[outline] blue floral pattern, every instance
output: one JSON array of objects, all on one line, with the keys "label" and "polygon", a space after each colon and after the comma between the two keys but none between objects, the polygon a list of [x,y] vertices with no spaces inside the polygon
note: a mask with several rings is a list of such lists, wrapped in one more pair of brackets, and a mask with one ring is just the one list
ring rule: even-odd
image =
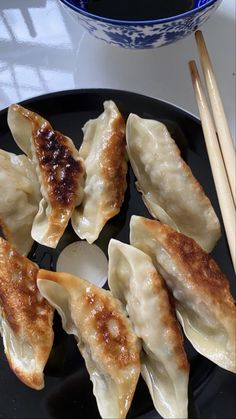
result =
[{"label": "blue floral pattern", "polygon": [[[126,48],[156,48],[176,41],[189,35],[204,23],[218,6],[220,2],[216,2],[205,8],[187,16],[167,22],[159,23],[148,22],[142,25],[134,24],[125,25],[121,24],[115,24],[93,19],[83,14],[79,14],[71,9],[69,9],[70,13],[94,36],[98,39],[105,41],[110,44],[114,44]],[[199,5],[203,5],[207,0],[199,0]]]}]

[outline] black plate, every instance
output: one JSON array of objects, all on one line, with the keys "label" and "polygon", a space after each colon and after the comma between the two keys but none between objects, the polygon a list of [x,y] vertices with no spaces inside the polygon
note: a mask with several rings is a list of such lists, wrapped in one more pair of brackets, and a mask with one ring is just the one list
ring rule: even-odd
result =
[{"label": "black plate", "polygon": [[[98,89],[94,90],[78,90],[54,93],[28,100],[21,104],[26,107],[41,114],[52,123],[53,127],[72,138],[78,148],[83,138],[81,128],[88,119],[97,117],[103,110],[103,102],[108,99],[114,100],[125,119],[131,111],[145,118],[158,119],[165,123],[179,146],[183,157],[190,166],[194,174],[204,188],[212,203],[223,226],[206,150],[204,143],[201,127],[198,120],[189,114],[169,104],[137,94],[115,90]],[[45,370],[45,388],[40,391],[31,390],[21,383],[10,370],[3,351],[2,342],[0,348],[0,418],[14,418],[29,419],[50,418],[61,419],[86,418],[95,419],[99,417],[95,399],[92,394],[92,386],[73,337],[65,334],[61,328],[59,316],[55,316],[54,327],[55,331],[55,339],[54,346]],[[150,216],[134,186],[134,176],[130,168],[128,176],[128,187],[125,198],[125,202],[119,215],[108,222],[96,243],[107,254],[108,241],[113,237],[124,242],[128,242],[129,234],[129,221],[132,214]],[[209,361],[195,352],[191,345],[186,342],[186,349],[191,365],[189,393],[190,398],[189,413],[191,418],[199,416],[198,408],[196,402],[203,394],[206,400],[210,393],[210,386],[214,381],[219,369]],[[61,250],[68,244],[78,239],[69,225],[56,250],[52,250],[42,246],[35,244],[29,257],[38,263],[40,267],[54,270],[57,258]],[[140,379],[128,418],[157,418],[161,417],[153,410],[152,403],[144,382]],[[214,250],[213,255],[223,271],[230,278],[232,293],[236,295],[234,276],[224,231],[222,237]],[[2,110],[0,114],[0,134],[1,148],[12,152],[21,153],[10,134],[7,124],[7,110]],[[211,411],[214,418],[220,418],[218,407],[215,411],[214,402]],[[233,377],[231,373],[223,372],[224,378]],[[199,415],[203,418],[209,417],[203,412]],[[224,399],[221,404],[224,408]]]}]

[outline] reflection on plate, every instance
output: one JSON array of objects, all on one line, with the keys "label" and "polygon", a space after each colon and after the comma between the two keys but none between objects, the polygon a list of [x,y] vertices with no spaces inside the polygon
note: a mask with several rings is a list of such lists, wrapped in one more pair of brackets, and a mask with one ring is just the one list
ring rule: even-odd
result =
[{"label": "reflection on plate", "polygon": [[108,261],[104,253],[98,246],[94,244],[90,244],[84,240],[80,240],[72,243],[65,247],[61,252],[57,260],[57,264],[56,268],[58,272],[66,272],[79,277],[88,279],[92,283],[99,287],[103,287],[107,280],[108,265]]},{"label": "reflection on plate", "polygon": [[[181,150],[182,156],[190,166],[194,174],[204,188],[221,220],[219,209],[201,129],[199,122],[194,117],[179,109],[169,104],[143,96],[127,92],[108,90],[83,90],[55,93],[25,101],[23,105],[47,118],[56,129],[72,138],[78,148],[82,140],[82,133],[81,128],[88,119],[97,117],[102,111],[104,101],[108,99],[114,100],[125,119],[131,111],[145,118],[158,119],[165,123]],[[55,342],[45,372],[45,388],[39,392],[33,391],[22,384],[9,369],[1,343],[0,366],[0,390],[1,394],[0,417],[29,418],[87,418],[94,419],[99,417],[95,399],[92,395],[92,386],[73,337],[65,334],[60,326],[60,320],[56,314],[54,323],[55,335]],[[131,169],[129,169],[128,178],[128,186],[121,212],[107,223],[95,244],[107,255],[108,241],[113,237],[128,244],[129,238],[129,221],[132,214],[150,216],[143,203],[141,196],[136,190],[134,184],[135,180]],[[195,352],[191,345],[186,342],[186,350],[191,364],[190,383],[190,417],[194,416],[194,397],[201,392],[209,381],[215,368],[212,363]],[[29,257],[42,268],[56,270],[58,257],[63,249],[78,238],[69,225],[56,249],[50,249],[35,243]],[[153,406],[146,386],[140,378],[131,409],[127,418],[159,418],[158,414],[153,411]],[[232,291],[234,295],[233,282],[233,271],[227,246],[224,234],[212,254],[223,271],[232,282]],[[7,110],[0,112],[0,122],[1,148],[16,153],[20,152],[10,134],[6,120]]]}]

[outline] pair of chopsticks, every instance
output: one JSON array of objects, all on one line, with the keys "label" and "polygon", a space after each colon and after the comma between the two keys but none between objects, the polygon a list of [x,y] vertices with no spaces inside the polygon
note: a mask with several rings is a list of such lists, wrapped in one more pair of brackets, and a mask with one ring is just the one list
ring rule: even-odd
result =
[{"label": "pair of chopsticks", "polygon": [[199,55],[210,101],[212,109],[212,114],[209,108],[207,100],[195,61],[190,61],[189,66],[196,99],[197,102],[208,154],[215,185],[224,225],[234,269],[236,272],[236,176],[236,157],[232,137],[228,125],[216,80],[211,62],[204,39],[203,35],[201,31],[196,31],[195,36]]}]

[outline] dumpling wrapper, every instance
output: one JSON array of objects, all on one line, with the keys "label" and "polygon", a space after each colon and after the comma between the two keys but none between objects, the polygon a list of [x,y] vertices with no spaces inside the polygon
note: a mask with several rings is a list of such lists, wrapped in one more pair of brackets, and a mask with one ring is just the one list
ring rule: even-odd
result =
[{"label": "dumpling wrapper", "polygon": [[112,294],[122,302],[127,311],[137,336],[141,338],[143,350],[141,358],[141,372],[144,379],[147,384],[155,407],[161,416],[165,418],[188,418],[188,389],[189,367],[183,344],[183,336],[177,321],[174,308],[171,303],[165,283],[154,267],[150,257],[134,247],[112,239],[108,247],[109,261],[108,281]]},{"label": "dumpling wrapper", "polygon": [[207,252],[211,251],[220,237],[220,226],[219,221],[211,204],[198,181],[194,177],[189,167],[180,156],[180,151],[174,140],[171,137],[165,125],[157,121],[144,119],[134,114],[130,114],[127,123],[126,129],[127,149],[130,162],[135,175],[137,179],[136,187],[142,194],[142,198],[150,213],[153,217],[192,238]]},{"label": "dumpling wrapper", "polygon": [[36,284],[38,270],[37,266],[27,258],[19,254],[10,243],[0,237],[0,331],[3,338],[4,350],[10,366],[13,371],[22,382],[33,389],[39,390],[44,387],[44,378],[43,371],[51,350],[54,336],[52,327],[53,319],[53,309],[48,303],[40,294]]},{"label": "dumpling wrapper", "polygon": [[216,263],[193,239],[173,230],[168,226],[156,221],[132,215],[130,225],[130,240],[132,244],[146,253],[152,258],[154,265],[165,280],[175,299],[177,314],[187,337],[197,351],[221,367],[232,372],[236,372],[236,309],[233,297],[230,292],[229,282]]},{"label": "dumpling wrapper", "polygon": [[39,201],[41,200],[40,188],[34,165],[25,155],[17,155],[1,150],[0,151],[0,224],[4,237],[16,247],[16,249],[20,254],[27,255],[32,247],[33,241],[31,234],[31,230],[34,218],[38,210]]},{"label": "dumpling wrapper", "polygon": [[71,139],[54,130],[48,121],[39,115],[26,109],[19,105],[11,105],[8,110],[8,124],[12,134],[17,144],[35,164],[38,178],[41,188],[42,199],[40,200],[38,211],[34,219],[31,233],[34,240],[43,245],[55,248],[64,232],[75,206],[81,203],[83,196],[84,168],[83,160],[81,158]]},{"label": "dumpling wrapper", "polygon": [[121,303],[113,297],[110,292],[101,289],[81,278],[65,273],[55,273],[44,270],[39,270],[37,283],[41,293],[60,314],[64,330],[69,334],[73,334],[78,342],[78,347],[83,357],[93,385],[93,391],[96,398],[99,411],[102,418],[125,418],[130,406],[140,373],[139,342],[132,329],[131,324],[122,308]]},{"label": "dumpling wrapper", "polygon": [[124,196],[127,185],[126,181],[127,165],[125,134],[125,123],[121,115],[114,102],[110,100],[104,102],[104,112],[96,119],[88,121],[83,128],[84,138],[79,151],[80,156],[84,159],[86,172],[83,203],[75,209],[72,216],[72,225],[77,235],[82,239],[86,239],[89,243],[93,243],[98,237],[102,229],[109,219],[118,214],[124,199]]}]

